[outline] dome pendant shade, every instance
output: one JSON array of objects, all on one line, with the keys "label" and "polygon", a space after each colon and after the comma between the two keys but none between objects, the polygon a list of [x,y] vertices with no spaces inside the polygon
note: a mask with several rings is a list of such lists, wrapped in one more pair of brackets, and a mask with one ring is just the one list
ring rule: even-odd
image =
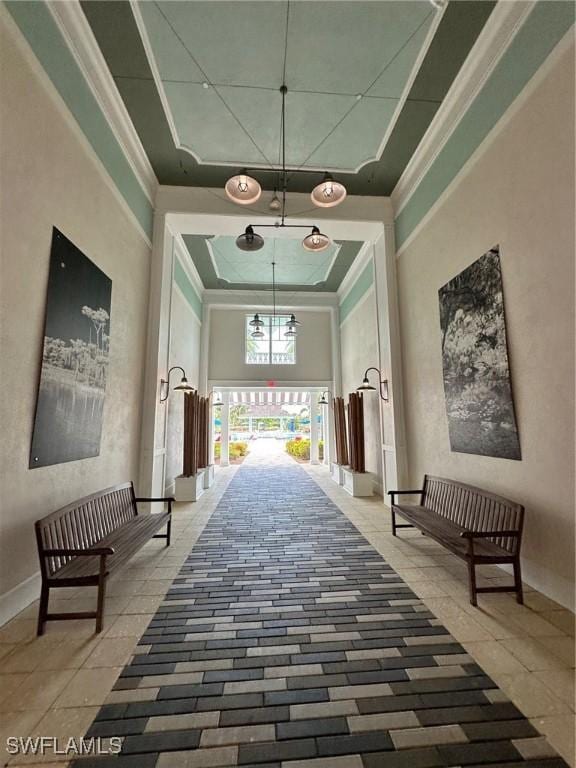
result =
[{"label": "dome pendant shade", "polygon": [[264,239],[259,234],[255,233],[251,226],[247,226],[244,233],[236,239],[236,245],[240,250],[252,252],[259,250],[264,246]]},{"label": "dome pendant shade", "polygon": [[251,333],[251,337],[257,339],[264,338],[265,335],[263,331],[258,328],[256,330]]},{"label": "dome pendant shade", "polygon": [[314,226],[311,233],[307,236],[306,236],[302,242],[303,247],[308,251],[317,252],[325,250],[331,243],[330,239],[319,230],[318,227]]},{"label": "dome pendant shade", "polygon": [[295,338],[297,335],[296,329],[292,327],[285,331],[284,336],[286,338]]},{"label": "dome pendant shade", "polygon": [[261,187],[258,181],[251,177],[245,174],[239,174],[228,179],[225,186],[225,193],[230,200],[241,205],[249,205],[255,203],[260,198],[262,191]]},{"label": "dome pendant shade", "polygon": [[357,391],[376,391],[376,388],[370,384],[367,377],[364,377],[362,384],[358,387],[357,386]]},{"label": "dome pendant shade", "polygon": [[291,314],[290,319],[285,323],[285,327],[288,329],[296,329],[296,326],[301,325],[300,321],[297,320],[294,314]]},{"label": "dome pendant shade", "polygon": [[172,390],[177,391],[194,392],[194,388],[189,384],[187,378],[183,376],[179,385],[176,385]]},{"label": "dome pendant shade", "polygon": [[344,185],[339,182],[334,180],[329,174],[326,174],[322,182],[313,189],[311,193],[312,202],[317,206],[327,208],[336,206],[343,202],[347,195],[347,191]]},{"label": "dome pendant shade", "polygon": [[249,323],[250,326],[256,328],[260,328],[264,326],[264,321],[260,319],[259,314],[257,313],[256,312],[253,318]]}]

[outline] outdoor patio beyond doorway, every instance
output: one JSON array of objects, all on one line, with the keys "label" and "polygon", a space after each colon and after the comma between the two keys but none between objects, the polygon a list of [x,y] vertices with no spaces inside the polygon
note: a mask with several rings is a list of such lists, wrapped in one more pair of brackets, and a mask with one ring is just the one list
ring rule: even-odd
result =
[{"label": "outdoor patio beyond doorway", "polygon": [[217,396],[213,411],[213,442],[215,463],[221,463],[223,442],[228,443],[228,463],[241,464],[250,456],[279,460],[282,455],[290,462],[308,462],[316,456],[321,463],[324,459],[324,415],[318,403],[319,392],[306,390],[285,390],[269,388],[251,391],[215,390]]}]

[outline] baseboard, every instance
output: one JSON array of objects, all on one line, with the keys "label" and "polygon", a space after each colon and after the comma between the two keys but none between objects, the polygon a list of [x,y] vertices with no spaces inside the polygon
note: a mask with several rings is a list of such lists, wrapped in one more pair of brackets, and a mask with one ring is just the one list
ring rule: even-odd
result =
[{"label": "baseboard", "polygon": [[38,571],[30,577],[22,582],[12,589],[0,596],[0,626],[2,626],[26,608],[39,597],[41,585],[41,581],[40,572]]}]

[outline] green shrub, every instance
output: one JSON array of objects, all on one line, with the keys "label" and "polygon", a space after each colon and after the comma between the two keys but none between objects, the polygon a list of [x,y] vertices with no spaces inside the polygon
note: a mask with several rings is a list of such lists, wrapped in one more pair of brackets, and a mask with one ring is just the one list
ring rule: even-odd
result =
[{"label": "green shrub", "polygon": [[[285,449],[288,454],[299,460],[310,460],[310,439],[294,439],[286,442]],[[319,459],[322,460],[324,451],[324,445],[323,441],[319,441]]]},{"label": "green shrub", "polygon": [[[229,459],[244,457],[248,454],[248,444],[245,442],[229,442]],[[218,460],[221,456],[221,442],[215,442],[214,447],[214,458]]]}]

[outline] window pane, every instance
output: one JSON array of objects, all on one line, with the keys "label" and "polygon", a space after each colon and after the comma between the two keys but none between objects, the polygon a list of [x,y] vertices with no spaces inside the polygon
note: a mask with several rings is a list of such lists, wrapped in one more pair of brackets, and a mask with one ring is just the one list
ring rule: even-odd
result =
[{"label": "window pane", "polygon": [[270,331],[269,324],[265,316],[260,316],[265,325],[260,329],[265,335],[261,338],[253,338],[252,334],[255,328],[249,325],[254,315],[246,316],[246,364],[270,364]]},{"label": "window pane", "polygon": [[261,329],[265,336],[260,339],[254,339],[251,335],[255,327],[249,325],[254,315],[248,315],[246,319],[246,364],[273,364],[277,365],[288,364],[295,364],[295,338],[286,339],[284,335],[286,328],[286,323],[289,319],[289,315],[278,315],[274,317],[270,315],[259,315],[264,324]]}]

